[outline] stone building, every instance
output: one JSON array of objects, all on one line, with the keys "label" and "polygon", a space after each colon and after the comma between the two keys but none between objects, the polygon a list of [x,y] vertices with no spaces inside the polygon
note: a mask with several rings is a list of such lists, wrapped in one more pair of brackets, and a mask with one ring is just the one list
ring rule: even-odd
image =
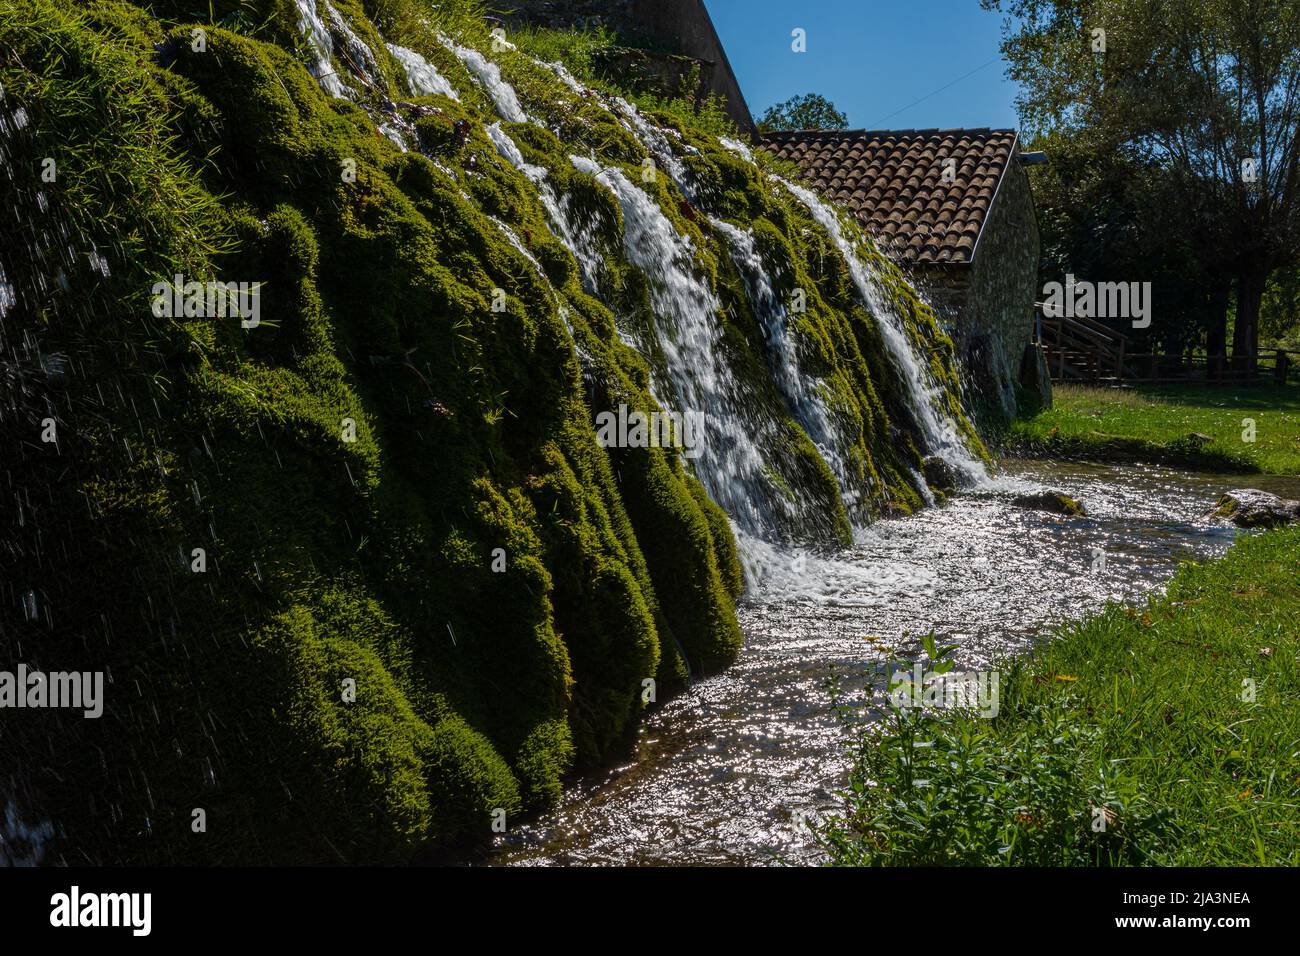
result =
[{"label": "stone building", "polygon": [[796,163],[818,191],[855,213],[886,254],[901,265],[933,306],[960,349],[978,412],[1010,417],[1024,398],[1050,405],[1050,385],[1036,340],[1035,317],[1040,240],[1029,178],[1023,166],[1043,161],[1042,153],[1021,154],[1016,131],[983,128],[946,130],[806,131],[767,134],[762,144],[778,156]]},{"label": "stone building", "polygon": [[717,94],[725,101],[727,113],[742,131],[753,136],[757,129],[703,0],[491,0],[495,13],[512,26],[604,28],[616,36],[619,44],[604,67],[618,74],[624,83],[649,87],[672,94],[683,92],[682,85],[698,78],[698,88],[688,91],[695,96]]}]

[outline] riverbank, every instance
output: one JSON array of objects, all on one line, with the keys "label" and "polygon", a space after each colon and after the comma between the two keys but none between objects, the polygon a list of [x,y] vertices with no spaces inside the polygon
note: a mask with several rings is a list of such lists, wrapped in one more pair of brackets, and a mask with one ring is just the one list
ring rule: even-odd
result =
[{"label": "riverbank", "polygon": [[961,711],[894,710],[891,718],[858,734],[844,813],[826,823],[821,835],[838,865],[1295,865],[1300,862],[1300,776],[1295,752],[1300,744],[1300,639],[1293,624],[1300,609],[1300,528],[1241,538],[1223,559],[1182,565],[1164,595],[1136,605],[1114,604],[1080,623],[1064,626],[1034,653],[1001,670],[999,713],[991,720]]},{"label": "riverbank", "polygon": [[1223,472],[1282,474],[1300,474],[1300,385],[1262,385],[1217,388],[1172,385],[1119,389],[1058,384],[1054,392],[1053,407],[1012,423],[1001,440],[1011,453],[1031,457],[1050,457],[1119,462],[1142,462]]},{"label": "riverbank", "polygon": [[[838,680],[847,699],[861,699],[864,683],[897,656],[911,660],[922,653],[919,636],[933,631],[940,645],[958,644],[959,667],[986,669],[998,660],[1030,654],[1041,635],[1104,610],[1108,602],[1140,602],[1163,589],[1183,562],[1213,560],[1228,552],[1238,531],[1204,515],[1240,477],[1115,465],[1004,459],[988,493],[953,496],[944,507],[879,521],[860,531],[854,547],[829,555],[807,555],[802,574],[775,575],[741,602],[737,612],[745,640],[735,666],[703,679],[647,716],[630,759],[612,771],[593,772],[572,783],[559,809],[529,821],[516,821],[498,837],[489,862],[500,865],[820,865],[827,854],[801,820],[816,820],[836,811],[852,763],[827,685]],[[1062,491],[1086,506],[1088,517],[1068,518],[1013,506],[1012,496],[1050,489]],[[1300,497],[1300,482],[1265,476],[1252,481],[1287,497]],[[1092,548],[1101,543],[1108,555],[1105,574],[1091,573]]]}]

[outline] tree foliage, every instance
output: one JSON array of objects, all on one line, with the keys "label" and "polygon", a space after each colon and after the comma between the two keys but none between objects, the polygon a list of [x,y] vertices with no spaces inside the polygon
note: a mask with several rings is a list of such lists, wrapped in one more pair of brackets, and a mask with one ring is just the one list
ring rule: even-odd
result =
[{"label": "tree foliage", "polygon": [[[1186,213],[1184,244],[1194,257],[1196,272],[1187,276],[1209,296],[1236,289],[1235,358],[1252,366],[1257,348],[1260,305],[1268,279],[1278,269],[1295,267],[1300,253],[1300,0],[981,0],[985,8],[1008,13],[1003,48],[1023,92],[1018,105],[1030,134],[1063,133],[1088,146],[1099,163],[1117,155],[1153,176],[1147,201],[1136,206],[1140,215],[1157,219],[1169,203],[1177,203]],[[1121,196],[1130,186],[1116,184]]]},{"label": "tree foliage", "polygon": [[797,130],[841,130],[849,127],[846,115],[837,109],[832,102],[819,94],[809,93],[770,106],[757,123],[762,132]]}]

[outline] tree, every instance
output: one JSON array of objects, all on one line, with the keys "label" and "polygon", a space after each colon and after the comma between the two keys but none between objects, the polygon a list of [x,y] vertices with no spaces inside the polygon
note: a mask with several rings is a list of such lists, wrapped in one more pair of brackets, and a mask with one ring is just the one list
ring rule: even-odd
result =
[{"label": "tree", "polygon": [[761,132],[797,130],[842,130],[848,127],[847,117],[828,100],[819,94],[811,93],[800,96],[796,96],[768,108],[757,123]]},{"label": "tree", "polygon": [[1213,322],[1211,290],[1222,290],[1225,307],[1231,283],[1202,271],[1196,259],[1195,213],[1178,202],[1168,176],[1158,164],[1138,158],[1129,151],[1109,151],[1099,147],[1086,130],[1074,132],[1057,130],[1030,141],[1026,149],[1046,151],[1051,162],[1032,168],[1034,198],[1041,237],[1040,282],[1061,281],[1067,273],[1094,282],[1150,281],[1154,300],[1160,305],[1148,330],[1118,329],[1144,343],[1131,351],[1161,351],[1176,356],[1197,345]]},{"label": "tree", "polygon": [[1300,346],[1300,268],[1279,270],[1270,279],[1261,305],[1260,326],[1261,336],[1277,347],[1294,349]]},{"label": "tree", "polygon": [[[1021,114],[1031,133],[1085,130],[1105,151],[1128,150],[1140,161],[1154,163],[1169,180],[1172,199],[1192,212],[1196,258],[1205,275],[1218,271],[1236,286],[1233,364],[1253,372],[1258,348],[1260,304],[1270,275],[1300,261],[1300,0],[983,0],[985,8],[1009,13],[1003,45],[1012,78],[1022,83]],[[1209,335],[1210,348],[1224,348],[1222,327]]]}]

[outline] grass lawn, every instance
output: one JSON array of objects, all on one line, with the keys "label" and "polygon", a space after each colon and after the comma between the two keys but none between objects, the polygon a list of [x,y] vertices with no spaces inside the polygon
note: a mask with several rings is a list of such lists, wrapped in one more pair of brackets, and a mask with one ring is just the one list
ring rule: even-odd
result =
[{"label": "grass lawn", "polygon": [[[1273,474],[1300,474],[1300,385],[1276,386],[1272,384],[1240,387],[1158,386],[1124,389],[1061,385],[1054,389],[1053,408],[1013,423],[1005,439],[1011,450],[1027,454],[1117,460],[1146,460],[1170,465],[1229,471],[1260,471]],[[1254,442],[1243,441],[1244,419],[1254,420]],[[1211,437],[1211,443],[1189,437],[1195,433]]]},{"label": "grass lawn", "polygon": [[1298,528],[1242,537],[1222,560],[1182,566],[1165,595],[1138,607],[1113,606],[1087,621],[1067,626],[1034,654],[1000,670],[1000,710],[992,720],[961,710],[892,708],[885,722],[857,732],[854,769],[843,812],[821,830],[834,862],[843,865],[1106,865],[1300,865],[1300,540]]}]

